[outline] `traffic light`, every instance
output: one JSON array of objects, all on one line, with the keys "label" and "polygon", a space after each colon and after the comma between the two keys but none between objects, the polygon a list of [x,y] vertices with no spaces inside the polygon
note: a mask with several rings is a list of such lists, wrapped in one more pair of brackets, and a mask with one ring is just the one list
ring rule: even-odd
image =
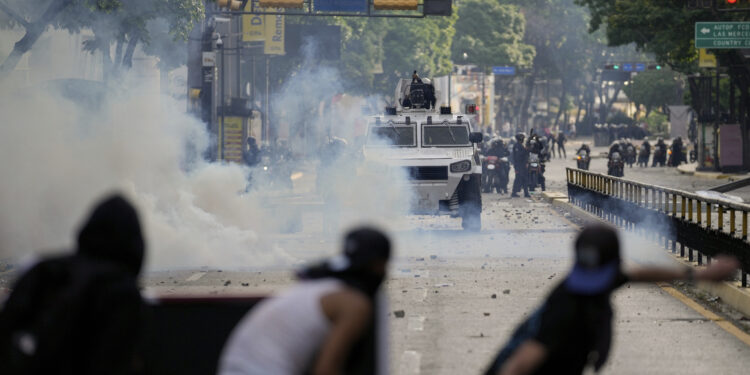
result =
[{"label": "traffic light", "polygon": [[215,0],[216,4],[218,8],[222,9],[226,9],[230,10],[235,11],[239,10],[243,8],[243,1],[239,0]]},{"label": "traffic light", "polygon": [[379,10],[418,10],[418,0],[373,0],[374,9]]},{"label": "traffic light", "polygon": [[258,7],[269,8],[303,8],[303,0],[258,0]]},{"label": "traffic light", "polygon": [[622,67],[618,64],[605,64],[605,70],[620,70],[621,68]]},{"label": "traffic light", "polygon": [[662,70],[662,65],[658,64],[649,64],[648,66],[648,70]]}]

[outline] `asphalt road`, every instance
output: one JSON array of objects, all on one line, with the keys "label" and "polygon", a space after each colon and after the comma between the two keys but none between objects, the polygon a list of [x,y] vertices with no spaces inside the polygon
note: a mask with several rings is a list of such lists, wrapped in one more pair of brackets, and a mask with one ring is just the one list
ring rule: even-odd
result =
[{"label": "asphalt road", "polygon": [[[506,196],[484,195],[483,232],[475,234],[461,232],[459,220],[442,217],[407,217],[390,233],[395,241],[395,258],[385,288],[390,301],[389,314],[391,370],[393,374],[476,374],[483,370],[499,347],[505,342],[517,323],[536,307],[554,285],[561,281],[571,265],[572,239],[578,229],[577,225],[537,197],[510,199]],[[654,284],[628,284],[614,295],[616,330],[613,350],[604,374],[743,374],[750,368],[750,347],[695,310]],[[275,236],[273,248],[284,248],[291,262],[281,267],[255,269],[249,265],[220,269],[198,269],[164,270],[148,274],[144,282],[152,294],[247,294],[270,293],[284,288],[293,282],[292,270],[303,262],[337,251],[338,242],[311,226],[307,226],[303,233]],[[627,266],[648,263],[671,264],[670,260],[656,244],[629,237],[625,240]],[[565,186],[563,168],[573,163],[570,152],[568,160],[554,160],[548,166],[549,189],[563,190]],[[645,171],[639,176],[663,179],[664,173]],[[304,222],[315,223],[315,217],[307,217]],[[403,317],[396,317],[395,311],[403,312]]]}]

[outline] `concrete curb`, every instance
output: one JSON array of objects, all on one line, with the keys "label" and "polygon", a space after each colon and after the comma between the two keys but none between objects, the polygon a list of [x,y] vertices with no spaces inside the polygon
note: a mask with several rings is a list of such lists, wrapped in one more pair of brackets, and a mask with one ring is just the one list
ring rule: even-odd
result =
[{"label": "concrete curb", "polygon": [[719,179],[738,178],[742,178],[746,175],[736,174],[727,174],[719,172],[711,172],[695,171],[695,164],[682,164],[677,167],[678,173],[704,179]]},{"label": "concrete curb", "polygon": [[[696,288],[703,291],[719,297],[725,303],[745,315],[750,317],[750,290],[741,287],[739,282],[733,282],[711,283],[700,282],[695,284]],[[579,207],[568,202],[567,195],[557,192],[549,192],[541,195],[555,207],[563,207],[573,215],[587,223],[605,223],[611,225],[609,222],[601,218],[586,211]],[[688,266],[699,267],[696,262],[690,262],[670,252],[666,252],[671,255],[675,261]]]}]

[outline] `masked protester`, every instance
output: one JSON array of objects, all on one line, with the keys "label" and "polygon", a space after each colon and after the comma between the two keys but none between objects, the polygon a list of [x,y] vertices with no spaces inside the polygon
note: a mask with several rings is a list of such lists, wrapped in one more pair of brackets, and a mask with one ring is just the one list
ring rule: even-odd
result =
[{"label": "masked protester", "polygon": [[347,374],[347,360],[354,346],[363,339],[372,327],[376,293],[385,277],[387,262],[390,256],[390,240],[381,232],[367,228],[360,228],[350,232],[345,236],[343,253],[321,264],[313,266],[299,273],[300,283],[275,297],[263,302],[255,308],[240,322],[231,335],[222,353],[219,368],[219,375],[256,374],[292,375],[303,374]]},{"label": "masked protester", "polygon": [[613,228],[603,225],[595,225],[585,228],[578,236],[575,243],[575,265],[568,275],[551,293],[539,308],[530,315],[517,329],[493,362],[485,374],[492,375],[547,374],[581,374],[588,366],[597,371],[603,367],[609,355],[613,330],[612,323],[613,311],[610,298],[612,292],[627,282],[650,282],[684,280],[719,281],[731,275],[739,265],[735,258],[720,257],[707,268],[697,271],[692,268],[676,269],[651,267],[627,272],[622,272],[618,236]]},{"label": "masked protester", "polygon": [[75,254],[48,258],[36,264],[17,280],[0,314],[0,374],[134,374],[140,371],[140,362],[137,350],[142,323],[142,302],[137,283],[144,253],[144,245],[137,213],[129,203],[119,196],[113,196],[99,203],[78,235],[78,248]]}]

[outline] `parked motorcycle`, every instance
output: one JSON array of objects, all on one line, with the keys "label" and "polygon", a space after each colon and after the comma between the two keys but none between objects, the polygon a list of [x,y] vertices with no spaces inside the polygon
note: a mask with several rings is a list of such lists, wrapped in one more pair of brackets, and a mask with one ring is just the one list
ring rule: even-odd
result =
[{"label": "parked motorcycle", "polygon": [[587,170],[589,169],[590,160],[590,156],[586,150],[580,150],[577,155],[577,165],[578,169]]},{"label": "parked motorcycle", "polygon": [[624,161],[622,157],[619,152],[615,152],[609,157],[608,168],[608,175],[616,177],[624,177]]}]

